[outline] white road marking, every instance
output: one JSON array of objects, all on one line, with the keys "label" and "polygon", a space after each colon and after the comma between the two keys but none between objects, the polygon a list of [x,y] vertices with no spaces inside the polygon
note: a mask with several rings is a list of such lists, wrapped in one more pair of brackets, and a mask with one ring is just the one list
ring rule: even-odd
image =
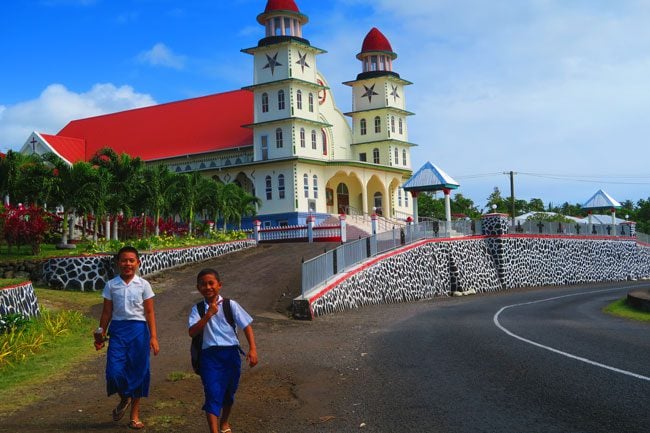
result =
[{"label": "white road marking", "polygon": [[500,314],[507,309],[525,305],[527,305],[555,300],[563,298],[590,294],[618,290],[632,288],[630,287],[620,287],[613,289],[607,289],[585,292],[553,297],[540,300],[516,304],[506,306],[502,308],[494,315],[493,320],[496,326],[506,334],[519,340],[527,343],[566,357],[592,365],[642,380],[650,381],[650,377],[645,376],[632,372],[607,365],[585,358],[574,355],[533,341],[520,336],[510,331],[500,324],[499,319]]}]

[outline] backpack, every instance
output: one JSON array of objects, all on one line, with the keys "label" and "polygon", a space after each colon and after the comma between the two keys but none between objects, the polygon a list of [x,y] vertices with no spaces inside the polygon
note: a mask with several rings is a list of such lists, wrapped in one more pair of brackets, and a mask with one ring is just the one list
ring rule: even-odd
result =
[{"label": "backpack", "polygon": [[[203,337],[203,331],[192,338],[191,346],[190,350],[191,354],[191,363],[193,369],[196,374],[200,374],[200,357],[202,349]],[[230,303],[230,299],[226,298],[223,298],[222,306],[224,310],[224,314],[227,322],[231,325],[236,336],[237,335],[235,323]],[[196,304],[197,310],[201,318],[203,318],[205,314],[205,304],[203,300]]]}]

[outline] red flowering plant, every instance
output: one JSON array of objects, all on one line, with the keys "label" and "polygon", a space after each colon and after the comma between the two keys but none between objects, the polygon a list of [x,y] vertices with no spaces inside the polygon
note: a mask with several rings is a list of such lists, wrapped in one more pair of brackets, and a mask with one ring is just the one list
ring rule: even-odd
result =
[{"label": "red flowering plant", "polygon": [[3,234],[10,250],[14,245],[19,248],[23,245],[31,245],[33,255],[40,254],[40,246],[50,228],[50,221],[43,209],[32,205],[25,207],[24,206],[14,207],[10,206],[5,208],[0,216],[4,222]]}]

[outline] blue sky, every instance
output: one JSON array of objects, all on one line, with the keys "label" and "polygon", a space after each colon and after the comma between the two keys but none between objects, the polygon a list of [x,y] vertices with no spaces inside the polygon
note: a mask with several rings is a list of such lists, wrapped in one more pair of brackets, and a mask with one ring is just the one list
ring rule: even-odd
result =
[{"label": "blue sky", "polygon": [[[302,30],[312,44],[329,52],[318,58],[318,68],[328,80],[341,111],[351,111],[351,90],[340,83],[354,79],[362,66],[355,57],[367,32],[375,25],[387,36],[398,56],[393,69],[414,84],[406,89],[407,108],[416,114],[409,119],[409,140],[420,145],[412,150],[414,172],[427,161],[438,165],[462,185],[458,191],[482,207],[495,186],[509,196],[509,179],[503,172],[514,171],[516,198],[540,198],[546,203],[582,203],[601,188],[620,201],[650,198],[649,141],[650,129],[650,2],[635,0],[376,0],[295,1],[310,21]],[[256,45],[264,30],[254,19],[265,8],[266,0],[7,0],[0,3],[0,151],[20,148],[31,131],[55,133],[72,119],[237,89],[252,83],[252,58],[239,50]]]}]

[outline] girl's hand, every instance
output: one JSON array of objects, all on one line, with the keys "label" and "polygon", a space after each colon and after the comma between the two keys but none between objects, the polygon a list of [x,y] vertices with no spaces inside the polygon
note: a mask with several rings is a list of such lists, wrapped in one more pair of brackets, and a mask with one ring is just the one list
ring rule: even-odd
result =
[{"label": "girl's hand", "polygon": [[150,340],[150,347],[152,351],[153,349],[154,356],[157,356],[160,350],[159,347],[158,339],[156,337],[152,337]]}]

